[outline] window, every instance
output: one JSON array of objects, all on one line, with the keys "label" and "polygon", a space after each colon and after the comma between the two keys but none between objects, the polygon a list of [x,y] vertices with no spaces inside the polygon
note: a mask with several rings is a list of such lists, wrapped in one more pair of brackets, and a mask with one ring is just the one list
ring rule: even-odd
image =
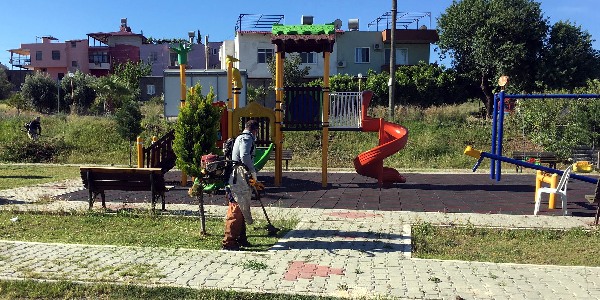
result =
[{"label": "window", "polygon": [[301,63],[306,64],[316,64],[317,61],[315,52],[302,52],[301,54],[300,52]]},{"label": "window", "polygon": [[147,94],[150,95],[154,95],[156,93],[155,89],[155,85],[147,85]]},{"label": "window", "polygon": [[109,61],[107,52],[93,52],[88,56],[89,62],[90,63],[94,63],[98,64],[103,63],[108,63]]},{"label": "window", "polygon": [[76,61],[72,61],[71,66],[74,67],[78,67],[78,62]]},{"label": "window", "polygon": [[154,62],[156,62],[158,59],[158,53],[155,51],[154,51],[150,53],[149,57],[149,61]]},{"label": "window", "polygon": [[75,41],[71,41],[70,44],[71,44],[71,48],[76,48],[76,42]]},{"label": "window", "polygon": [[56,50],[52,50],[52,60],[60,60],[60,51]]},{"label": "window", "polygon": [[370,47],[362,47],[360,48],[355,48],[355,62],[358,63],[369,63],[370,61]]},{"label": "window", "polygon": [[258,60],[257,58],[258,63],[266,63],[273,57],[274,53],[274,49],[258,49]]},{"label": "window", "polygon": [[[396,61],[396,65],[407,65],[408,63],[408,49],[396,49],[396,55],[395,59]],[[391,50],[388,48],[386,49],[385,50],[385,64],[389,64],[390,60],[390,54]]]},{"label": "window", "polygon": [[176,53],[171,52],[170,55],[170,66],[176,66],[180,65],[178,63],[178,54]]},{"label": "window", "polygon": [[213,48],[211,49],[212,55],[218,55],[219,53],[219,49]]},{"label": "window", "polygon": [[36,51],[36,60],[43,60],[43,58],[42,51]]}]

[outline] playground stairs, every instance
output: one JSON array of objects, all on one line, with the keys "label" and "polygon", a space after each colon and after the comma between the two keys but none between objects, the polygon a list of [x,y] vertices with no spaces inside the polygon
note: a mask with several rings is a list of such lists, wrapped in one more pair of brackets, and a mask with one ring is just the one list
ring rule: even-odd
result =
[{"label": "playground stairs", "polygon": [[162,137],[154,142],[149,146],[143,148],[143,163],[144,167],[149,168],[161,168],[163,174],[169,171],[175,166],[176,156],[173,150],[173,142],[175,137],[173,129],[166,134]]}]

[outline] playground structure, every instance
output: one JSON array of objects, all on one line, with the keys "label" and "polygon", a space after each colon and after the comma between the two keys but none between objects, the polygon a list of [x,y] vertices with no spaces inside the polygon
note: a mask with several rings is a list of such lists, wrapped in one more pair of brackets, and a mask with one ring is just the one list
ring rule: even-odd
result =
[{"label": "playground structure", "polygon": [[[318,130],[322,132],[322,187],[327,187],[327,163],[329,136],[329,131],[358,131],[379,133],[379,142],[376,147],[360,154],[354,160],[354,165],[358,174],[377,179],[379,184],[388,183],[405,182],[405,178],[395,169],[383,167],[383,160],[402,149],[406,144],[408,137],[408,130],[400,125],[391,123],[382,119],[369,117],[367,113],[373,92],[341,92],[329,93],[329,56],[332,51],[335,40],[333,24],[287,26],[274,24],[272,34],[272,42],[276,47],[276,106],[274,110],[266,108],[256,103],[251,103],[243,107],[239,107],[239,95],[243,86],[239,70],[233,66],[238,60],[232,56],[227,56],[227,84],[228,98],[226,102],[221,101],[213,104],[224,107],[220,123],[218,147],[222,147],[224,141],[239,134],[241,127],[248,119],[256,119],[259,123],[260,130],[256,137],[257,153],[255,160],[255,166],[259,171],[268,160],[272,150],[275,154],[275,186],[280,186],[282,178],[283,131],[314,131]],[[316,52],[323,53],[324,60],[323,87],[300,87],[284,86],[283,77],[283,67],[285,60],[285,54],[296,52]],[[164,154],[172,150],[162,142],[160,147],[152,145],[148,150],[141,147],[142,141],[138,141],[138,167],[158,167],[157,162],[172,160],[171,155]],[[185,105],[185,77],[181,77],[182,96],[181,105]],[[185,55],[185,51],[178,51],[178,54]],[[187,181],[187,177],[183,177],[182,184]]]},{"label": "playground structure", "polygon": [[[500,182],[501,178],[501,163],[504,162],[523,167],[545,172],[551,174],[556,174],[563,176],[564,171],[535,164],[530,162],[509,158],[502,155],[503,147],[503,129],[505,105],[506,99],[530,99],[559,98],[573,99],[588,98],[600,98],[600,95],[592,94],[508,94],[503,90],[505,82],[501,84],[502,90],[494,95],[492,117],[491,150],[489,153],[474,149],[470,146],[465,147],[464,154],[471,156],[478,159],[473,169],[474,172],[485,158],[490,158],[490,178]],[[598,179],[571,173],[569,177],[575,179],[594,184],[598,184]],[[549,203],[549,208],[554,210],[554,198],[552,194]],[[553,184],[553,179],[541,179],[542,182]],[[536,176],[536,189],[540,179]]]},{"label": "playground structure", "polygon": [[[348,131],[368,131],[379,132],[379,145],[373,149],[360,154],[354,161],[355,168],[358,174],[377,179],[380,185],[384,183],[405,182],[405,178],[400,175],[397,170],[383,167],[383,160],[401,149],[405,146],[408,136],[408,131],[404,127],[378,119],[374,119],[367,116],[367,110],[373,92],[357,93],[330,93],[329,78],[330,55],[335,41],[335,28],[333,24],[317,25],[287,25],[273,24],[271,42],[275,45],[276,94],[275,175],[275,185],[280,187],[282,172],[282,131],[298,131],[321,130],[322,145],[321,180],[322,187],[327,187],[327,180],[329,137],[329,130]],[[324,53],[323,87],[284,87],[284,71],[285,53],[311,52]],[[285,110],[281,106],[285,103]]]},{"label": "playground structure", "polygon": [[391,123],[379,118],[372,118],[367,115],[367,110],[373,94],[370,90],[362,93],[362,131],[367,132],[379,132],[379,146],[360,154],[354,159],[354,165],[358,174],[378,179],[379,184],[396,182],[403,183],[407,180],[395,169],[383,166],[383,159],[392,155],[404,148],[408,139],[408,130],[404,127],[397,124]]}]

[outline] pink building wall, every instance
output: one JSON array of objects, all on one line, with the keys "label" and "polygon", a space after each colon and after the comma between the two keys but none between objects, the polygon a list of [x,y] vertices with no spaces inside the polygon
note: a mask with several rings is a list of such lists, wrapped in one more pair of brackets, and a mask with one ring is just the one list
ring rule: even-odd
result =
[{"label": "pink building wall", "polygon": [[[87,52],[88,52],[87,40],[78,40],[63,42],[53,42],[55,39],[48,37],[43,37],[41,43],[21,44],[21,49],[28,49],[30,53],[30,65],[26,67],[31,70],[45,72],[49,74],[52,78],[57,79],[63,76],[69,72],[76,72],[78,69],[85,73],[89,72]],[[53,51],[58,51],[59,59],[53,59]],[[41,52],[41,60],[37,59],[37,52]],[[76,61],[77,67],[73,67],[73,61]],[[71,47],[74,43],[75,47]]]}]

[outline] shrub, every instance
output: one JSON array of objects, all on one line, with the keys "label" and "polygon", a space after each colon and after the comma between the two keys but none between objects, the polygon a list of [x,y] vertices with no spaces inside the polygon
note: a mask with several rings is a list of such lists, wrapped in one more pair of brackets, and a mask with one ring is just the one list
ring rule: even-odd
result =
[{"label": "shrub", "polygon": [[201,156],[210,153],[216,153],[217,132],[219,127],[221,108],[212,105],[215,96],[212,88],[206,96],[201,95],[201,85],[197,84],[187,95],[186,100],[186,105],[180,109],[177,122],[175,126],[175,138],[173,149],[177,157],[176,163],[177,167],[191,176],[198,177],[201,173]]},{"label": "shrub", "polygon": [[28,103],[21,95],[21,93],[12,93],[8,99],[6,100],[6,104],[16,109],[17,109],[17,113],[20,114],[21,111],[29,108]]},{"label": "shrub", "polygon": [[36,72],[31,75],[27,75],[21,89],[21,96],[38,112],[49,113],[57,109],[57,101],[58,97],[57,82],[46,73]]},{"label": "shrub", "polygon": [[67,155],[71,148],[63,139],[54,139],[39,141],[22,139],[20,140],[14,140],[3,145],[0,149],[0,160],[4,161],[13,162],[42,163],[54,163],[58,162]]},{"label": "shrub", "polygon": [[5,70],[2,68],[0,68],[0,100],[5,99],[9,97],[13,86],[7,78]]},{"label": "shrub", "polygon": [[[578,146],[591,146],[600,144],[600,116],[600,101],[596,99],[524,99],[518,101],[518,113],[514,118],[520,118],[513,123],[520,123],[524,134],[536,144],[541,145],[545,150],[555,152],[559,157],[566,159],[572,155],[572,149]],[[598,80],[588,82],[588,87],[576,90],[577,94],[592,94],[598,92]],[[566,91],[548,91],[547,94],[566,94]]]}]

